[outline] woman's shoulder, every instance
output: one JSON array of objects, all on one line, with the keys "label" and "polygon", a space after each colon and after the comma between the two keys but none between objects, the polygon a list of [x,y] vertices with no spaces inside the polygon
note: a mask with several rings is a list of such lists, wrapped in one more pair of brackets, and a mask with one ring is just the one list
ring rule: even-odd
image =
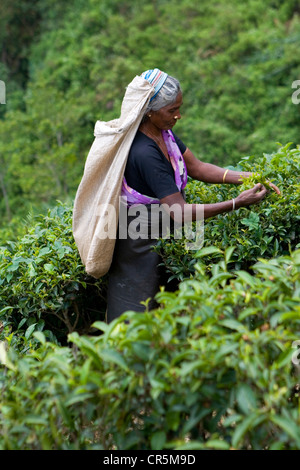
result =
[{"label": "woman's shoulder", "polygon": [[140,131],[138,131],[132,143],[129,156],[134,159],[134,158],[138,158],[139,160],[144,157],[149,157],[149,156],[154,158],[160,155],[159,149],[156,143],[150,138],[146,135]]},{"label": "woman's shoulder", "polygon": [[155,142],[145,134],[139,130],[138,130],[133,141],[132,146],[137,147],[141,146],[144,147],[155,147]]}]

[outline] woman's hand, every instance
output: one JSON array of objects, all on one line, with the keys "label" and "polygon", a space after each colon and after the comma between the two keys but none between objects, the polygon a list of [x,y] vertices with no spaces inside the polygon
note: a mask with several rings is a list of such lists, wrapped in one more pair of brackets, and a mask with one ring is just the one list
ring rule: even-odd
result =
[{"label": "woman's hand", "polygon": [[241,207],[245,207],[250,206],[250,205],[259,203],[265,196],[267,192],[267,188],[260,183],[258,183],[252,188],[248,190],[242,191],[236,199],[235,197],[235,208],[237,209]]},{"label": "woman's hand", "polygon": [[281,193],[278,187],[272,183],[268,181],[267,182],[269,187],[273,189],[278,195],[281,194]]}]

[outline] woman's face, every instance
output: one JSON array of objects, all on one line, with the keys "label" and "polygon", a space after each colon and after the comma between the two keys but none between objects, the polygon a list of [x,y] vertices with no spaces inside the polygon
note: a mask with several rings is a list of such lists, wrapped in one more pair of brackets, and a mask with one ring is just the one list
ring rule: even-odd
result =
[{"label": "woman's face", "polygon": [[[151,123],[158,128],[162,130],[167,130],[171,129],[176,124],[177,120],[181,118],[180,109],[183,102],[182,98],[182,94],[180,91],[177,96],[176,101],[172,104],[164,107],[157,111],[151,111]],[[174,119],[176,115],[177,119]]]}]

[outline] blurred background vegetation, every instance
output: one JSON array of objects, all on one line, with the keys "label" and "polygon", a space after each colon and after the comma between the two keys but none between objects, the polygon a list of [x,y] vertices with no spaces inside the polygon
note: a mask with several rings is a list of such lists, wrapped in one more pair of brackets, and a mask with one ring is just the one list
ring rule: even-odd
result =
[{"label": "blurred background vegetation", "polygon": [[233,165],[246,155],[258,155],[278,149],[276,142],[299,144],[299,107],[292,103],[292,83],[300,77],[300,5],[298,0],[217,0],[171,0],[70,0],[66,3],[49,0],[0,0],[0,79],[6,83],[6,104],[0,106],[0,216],[1,238],[13,237],[18,231],[19,222],[31,211],[45,211],[59,200],[66,202],[72,201],[81,178],[86,157],[93,140],[93,131],[96,120],[108,120],[118,117],[126,85],[137,75],[150,68],[158,67],[177,77],[181,82],[184,94],[183,118],[176,128],[176,132],[194,153],[201,159],[221,165]]}]

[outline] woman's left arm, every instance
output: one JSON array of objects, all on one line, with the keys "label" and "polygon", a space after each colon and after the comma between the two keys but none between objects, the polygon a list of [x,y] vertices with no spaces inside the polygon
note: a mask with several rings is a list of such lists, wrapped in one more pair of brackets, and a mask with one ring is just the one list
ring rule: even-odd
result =
[{"label": "woman's left arm", "polygon": [[[220,184],[224,183],[229,184],[242,184],[243,178],[252,176],[252,172],[235,171],[222,168],[213,164],[203,162],[197,159],[191,151],[187,148],[183,156],[186,164],[188,175],[194,179],[205,182],[209,183]],[[270,187],[278,194],[280,194],[280,190],[273,184],[269,183]]]}]

